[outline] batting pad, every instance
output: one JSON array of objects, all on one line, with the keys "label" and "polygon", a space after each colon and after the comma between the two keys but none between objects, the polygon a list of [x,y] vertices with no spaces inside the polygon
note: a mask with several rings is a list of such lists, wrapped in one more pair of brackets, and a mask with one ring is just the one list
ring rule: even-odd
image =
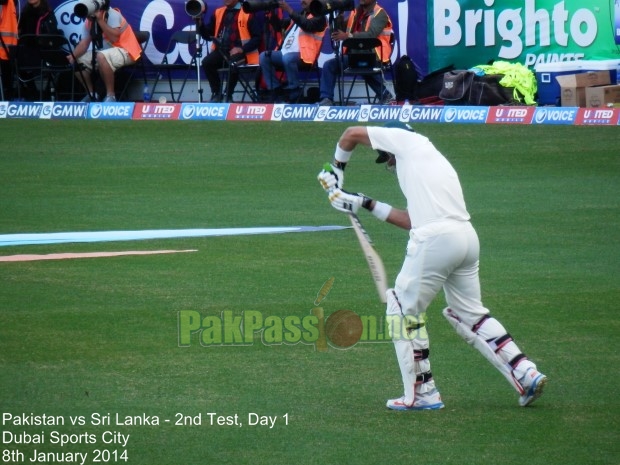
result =
[{"label": "batting pad", "polygon": [[458,335],[462,337],[468,344],[472,345],[494,366],[499,370],[520,395],[524,394],[524,389],[514,376],[512,368],[508,363],[504,362],[502,358],[498,355],[495,352],[487,342],[463,323],[455,313],[450,308],[446,308],[442,312],[444,316],[453,327]]}]

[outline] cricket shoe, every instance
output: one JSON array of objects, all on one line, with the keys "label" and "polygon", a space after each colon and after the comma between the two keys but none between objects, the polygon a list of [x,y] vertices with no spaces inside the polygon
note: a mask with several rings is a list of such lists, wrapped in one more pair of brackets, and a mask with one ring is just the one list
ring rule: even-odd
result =
[{"label": "cricket shoe", "polygon": [[529,405],[543,394],[543,390],[547,382],[547,377],[533,368],[527,369],[527,371],[520,384],[524,387],[525,393],[519,397],[519,405],[524,407]]},{"label": "cricket shoe", "polygon": [[397,410],[435,410],[444,408],[444,403],[442,402],[439,390],[435,389],[432,391],[422,395],[416,396],[413,403],[408,403],[404,396],[396,399],[388,400],[386,405],[388,409]]}]

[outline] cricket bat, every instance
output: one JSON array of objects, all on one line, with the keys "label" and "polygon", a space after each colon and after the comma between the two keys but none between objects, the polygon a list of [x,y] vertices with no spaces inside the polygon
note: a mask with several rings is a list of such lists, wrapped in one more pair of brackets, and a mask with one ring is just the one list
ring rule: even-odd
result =
[{"label": "cricket bat", "polygon": [[369,236],[365,230],[356,214],[349,214],[350,220],[364,254],[377,289],[379,296],[381,302],[386,303],[386,293],[388,286],[387,277],[382,260],[372,245],[372,242]]}]

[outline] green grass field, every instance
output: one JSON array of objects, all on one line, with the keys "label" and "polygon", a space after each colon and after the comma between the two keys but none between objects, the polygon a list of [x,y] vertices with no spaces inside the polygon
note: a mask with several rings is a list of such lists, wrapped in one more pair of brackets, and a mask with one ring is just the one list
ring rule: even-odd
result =
[{"label": "green grass field", "polygon": [[[440,313],[445,303],[441,294],[428,310],[433,372],[447,408],[432,412],[392,412],[385,409],[385,399],[401,395],[401,381],[391,342],[361,342],[349,349],[316,352],[313,343],[263,343],[267,328],[243,344],[200,344],[204,333],[194,332],[188,345],[179,347],[179,315],[191,311],[210,321],[224,316],[261,315],[265,324],[310,316],[320,286],[333,276],[335,284],[321,305],[327,315],[342,308],[379,319],[384,313],[353,230],[282,234],[0,247],[1,255],[198,249],[192,253],[0,263],[0,403],[3,463],[29,463],[34,452],[89,453],[85,463],[152,464],[285,464],[578,465],[619,464],[620,416],[618,354],[620,283],[620,164],[618,127],[428,125],[416,128],[432,138],[459,171],[469,209],[482,244],[481,275],[484,302],[550,379],[545,395],[529,408],[519,408],[516,394],[499,373],[453,332]],[[0,234],[46,232],[348,225],[346,217],[331,208],[315,178],[346,125],[325,123],[127,122],[4,120],[0,168]],[[375,164],[372,150],[359,148],[347,169],[345,187],[402,207],[404,202],[394,178]],[[362,213],[361,218],[384,261],[391,283],[400,267],[408,235]],[[15,425],[9,415],[61,415],[65,426]],[[158,416],[160,425],[116,425],[116,417]],[[273,427],[248,424],[249,413],[278,417]],[[211,414],[238,418],[241,425],[210,425]],[[71,417],[83,417],[85,425],[71,425]],[[116,442],[119,434],[130,436],[125,446]],[[60,436],[78,444],[54,444]],[[31,443],[35,435],[44,435],[44,444]],[[100,424],[109,415],[111,425]]]}]

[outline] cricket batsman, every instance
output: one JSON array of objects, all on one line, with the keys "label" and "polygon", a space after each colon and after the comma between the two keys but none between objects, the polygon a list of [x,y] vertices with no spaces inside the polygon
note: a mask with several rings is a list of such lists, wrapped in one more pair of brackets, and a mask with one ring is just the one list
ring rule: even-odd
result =
[{"label": "cricket batsman", "polygon": [[[519,405],[526,407],[542,395],[547,378],[520,349],[501,323],[482,305],[479,278],[479,240],[470,220],[457,173],[449,162],[426,137],[415,132],[410,125],[391,121],[384,126],[353,126],[346,129],[339,138],[330,170],[322,170],[317,177],[334,208],[345,213],[357,213],[361,206],[377,218],[409,231],[406,255],[393,289],[387,291],[387,319],[402,377],[404,392],[403,396],[387,401],[387,408],[397,410],[443,409],[444,405],[432,374],[429,357],[429,339],[426,327],[426,309],[443,287],[447,304],[442,313],[459,335],[478,350],[489,362],[499,370],[519,394]],[[360,144],[371,147],[378,152],[377,162],[394,171],[407,203],[407,209],[401,210],[361,194],[343,191],[344,171],[355,147]]]}]

